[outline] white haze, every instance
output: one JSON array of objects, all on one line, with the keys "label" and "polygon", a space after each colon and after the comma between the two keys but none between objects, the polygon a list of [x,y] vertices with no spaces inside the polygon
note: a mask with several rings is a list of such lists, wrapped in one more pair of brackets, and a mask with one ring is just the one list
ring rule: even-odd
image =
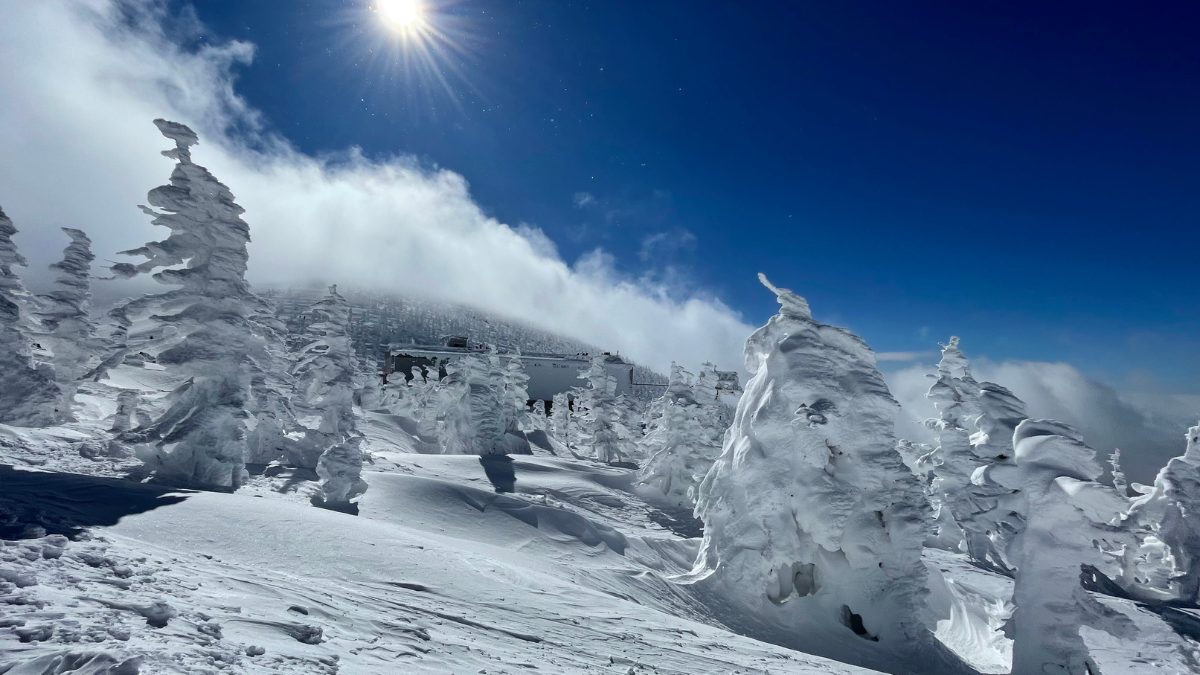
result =
[{"label": "white haze", "polygon": [[720,300],[617,274],[610,254],[597,250],[571,264],[559,257],[549,239],[534,226],[511,227],[488,217],[470,195],[466,179],[450,171],[425,167],[405,155],[377,162],[350,148],[339,156],[315,158],[299,152],[276,135],[264,131],[258,116],[235,92],[234,70],[253,57],[253,45],[236,41],[190,53],[179,48],[164,31],[158,3],[140,3],[134,27],[118,21],[116,5],[108,0],[9,3],[0,28],[0,92],[7,104],[0,106],[0,203],[22,231],[18,240],[31,263],[29,274],[36,278],[66,242],[58,228],[67,225],[88,230],[101,260],[160,236],[136,208],[150,187],[164,183],[172,165],[158,153],[168,145],[150,122],[162,116],[194,126],[202,138],[194,156],[234,191],[252,228],[251,279],[260,284],[334,282],[475,305],[622,353],[662,370],[674,359],[692,365],[709,359],[728,369],[738,367],[742,343],[752,328]]}]

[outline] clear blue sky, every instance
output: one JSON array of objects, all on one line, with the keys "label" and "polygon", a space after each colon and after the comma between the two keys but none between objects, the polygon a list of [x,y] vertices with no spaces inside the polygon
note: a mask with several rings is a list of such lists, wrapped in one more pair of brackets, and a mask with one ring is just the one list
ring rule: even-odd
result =
[{"label": "clear blue sky", "polygon": [[258,45],[255,62],[241,71],[238,91],[301,150],[316,153],[360,145],[369,156],[410,153],[466,176],[479,203],[504,222],[539,225],[568,260],[601,245],[632,275],[670,263],[688,286],[710,289],[757,324],[775,309],[754,278],[760,270],[809,297],[819,317],[851,326],[880,351],[930,351],[951,332],[961,334],[970,352],[998,358],[1065,360],[1116,384],[1196,392],[1200,385],[1200,4],[779,2],[494,2],[425,0],[456,46],[438,60],[443,81],[389,65],[399,54],[379,37],[362,0],[203,0],[195,10],[219,39],[242,38]]}]

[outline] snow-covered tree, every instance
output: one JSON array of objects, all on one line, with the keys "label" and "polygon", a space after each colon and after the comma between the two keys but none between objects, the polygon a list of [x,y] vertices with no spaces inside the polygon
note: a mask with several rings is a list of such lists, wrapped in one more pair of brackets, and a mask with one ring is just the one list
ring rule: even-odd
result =
[{"label": "snow-covered tree", "polygon": [[493,350],[484,358],[479,360],[479,367],[471,370],[469,377],[469,402],[471,419],[474,429],[473,447],[478,454],[485,456],[506,454],[506,435],[510,422],[515,416],[514,403],[506,387],[507,372],[498,354]]},{"label": "snow-covered tree", "polygon": [[54,372],[61,394],[58,406],[61,420],[71,420],[75,394],[82,379],[100,364],[100,345],[95,334],[96,327],[89,316],[91,294],[89,277],[94,256],[91,250],[91,241],[83,231],[72,228],[62,228],[71,241],[64,251],[63,259],[49,266],[56,274],[54,287],[49,293],[38,296],[38,308],[35,313],[40,323],[36,338],[41,345],[52,352]]},{"label": "snow-covered tree", "polygon": [[234,489],[244,483],[250,375],[263,352],[261,340],[254,332],[248,315],[257,300],[245,280],[248,256],[249,228],[231,192],[205,168],[193,162],[190,147],[199,143],[196,134],[184,125],[159,119],[154,124],[176,146],[161,154],[177,161],[168,184],[151,190],[144,211],[171,233],[164,239],[124,253],[147,258],[139,264],[121,263],[112,266],[113,274],[124,278],[150,272],[155,280],[176,289],[130,302],[125,308],[131,319],[140,315],[150,328],[129,340],[141,340],[139,348],[154,350],[159,362],[188,380],[171,394],[167,411],[148,425],[128,433],[125,440],[140,443],[139,453],[158,477],[198,486]]},{"label": "snow-covered tree", "polygon": [[481,371],[486,371],[486,364],[479,355],[469,354],[445,365],[446,376],[437,382],[431,404],[437,423],[438,436],[443,454],[474,454],[475,422],[472,417],[470,387],[472,378],[478,378]]},{"label": "snow-covered tree", "polygon": [[[486,354],[467,354],[446,365],[447,377],[438,385],[437,406],[443,451],[448,454],[478,454],[483,456],[513,454],[529,454],[528,444],[517,428],[516,395],[509,386],[510,370],[499,354],[494,350]],[[526,409],[522,400],[521,410]]]},{"label": "snow-covered tree", "polygon": [[1015,535],[1009,547],[1009,557],[1018,569],[1013,592],[1014,609],[1007,631],[1014,640],[1012,673],[1057,673],[1079,675],[1098,672],[1079,630],[1084,625],[1126,638],[1134,628],[1128,618],[1107,608],[1090,596],[1081,583],[1081,566],[1088,565],[1101,571],[1117,573],[1113,560],[1097,542],[1124,538],[1120,529],[1113,526],[1127,503],[1110,487],[1096,482],[1103,472],[1092,451],[1072,428],[1052,420],[1028,420],[1021,422],[1014,433],[1015,471],[1006,471],[1027,501],[1025,529]]},{"label": "snow-covered tree", "polygon": [[[1168,563],[1171,571],[1169,584],[1166,589],[1178,599],[1188,602],[1200,602],[1200,424],[1187,430],[1185,454],[1171,459],[1158,473],[1153,486],[1143,489],[1144,494],[1134,499],[1129,516],[1130,524],[1138,524],[1169,551],[1169,556],[1161,556],[1158,561],[1160,567]],[[1162,587],[1161,580],[1145,579],[1146,585]],[[1151,540],[1148,547],[1152,554],[1156,542]]]},{"label": "snow-covered tree", "polygon": [[316,469],[322,480],[322,496],[325,504],[333,506],[349,505],[351,499],[363,493],[367,487],[361,476],[363,458],[360,446],[362,438],[358,431],[354,414],[356,358],[348,332],[350,306],[334,286],[330,286],[327,294],[308,310],[309,321],[305,334],[308,342],[300,351],[293,372],[298,390],[297,404],[305,421],[304,442],[296,444],[288,460],[295,465]]},{"label": "snow-covered tree", "polygon": [[512,410],[511,420],[506,426],[513,429],[529,429],[533,422],[528,407],[529,396],[528,389],[529,377],[525,370],[519,350],[516,354],[507,356],[505,364],[505,380],[504,385],[508,402],[508,407]]},{"label": "snow-covered tree", "polygon": [[1125,473],[1123,472],[1121,464],[1121,451],[1119,447],[1114,448],[1109,458],[1109,463],[1111,470],[1112,485],[1122,497],[1128,497],[1128,484]]},{"label": "snow-covered tree", "polygon": [[932,479],[930,489],[937,526],[937,541],[940,546],[957,549],[966,537],[968,550],[981,546],[978,533],[966,533],[961,528],[961,515],[972,508],[966,495],[976,465],[970,441],[970,429],[979,412],[976,402],[979,396],[979,386],[970,373],[967,360],[959,347],[959,337],[952,337],[943,347],[935,381],[926,394],[940,415],[926,422],[936,432],[938,444],[923,462],[931,467]]},{"label": "snow-covered tree", "polygon": [[751,374],[721,454],[701,484],[695,513],[706,525],[692,580],[706,582],[756,613],[769,612],[770,603],[792,605],[812,629],[830,634],[849,630],[896,653],[932,643],[920,617],[927,590],[927,571],[921,559],[926,503],[919,481],[901,462],[892,429],[897,406],[876,366],[873,353],[861,339],[846,330],[814,321],[805,299],[788,290],[777,288],[760,274],[761,282],[776,295],[781,311],[747,340],[745,355],[746,370]]},{"label": "snow-covered tree", "polygon": [[0,389],[0,423],[22,426],[45,426],[57,422],[62,416],[61,406],[62,394],[56,384],[52,366],[34,363],[27,313],[28,294],[20,280],[17,270],[27,263],[17,250],[13,237],[17,231],[12,221],[0,209],[0,373],[4,373],[4,381]]},{"label": "snow-covered tree", "polygon": [[973,559],[1007,572],[1010,568],[1004,552],[1012,535],[1022,527],[1021,501],[1014,489],[997,483],[989,478],[988,466],[1012,462],[1012,432],[1025,416],[1023,403],[1004,387],[988,382],[979,383],[973,377],[957,337],[952,337],[943,350],[935,381],[926,395],[933,401],[940,417],[927,423],[937,432],[938,444],[918,465],[931,473],[930,493],[935,512],[938,545],[953,549],[963,546]]},{"label": "snow-covered tree", "polygon": [[578,422],[582,446],[588,448],[592,457],[607,463],[617,462],[626,460],[625,444],[622,439],[623,416],[620,408],[621,404],[616,394],[616,380],[607,372],[605,355],[597,355],[592,358],[589,368],[580,372],[580,379],[585,380],[588,386],[577,389],[575,418]]},{"label": "snow-covered tree", "polygon": [[718,390],[719,376],[715,364],[708,362],[704,362],[696,378],[694,390],[696,402],[703,406],[716,406],[718,399]]},{"label": "snow-covered tree", "polygon": [[250,398],[247,409],[253,416],[253,424],[247,439],[247,464],[267,464],[286,456],[292,451],[293,437],[303,435],[303,430],[296,416],[291,395],[297,388],[292,372],[293,353],[289,350],[287,326],[277,317],[277,309],[270,299],[255,295],[249,316],[250,326],[261,347],[258,357],[250,362]]},{"label": "snow-covered tree", "polygon": [[574,428],[569,394],[564,391],[554,395],[551,402],[551,423],[554,435],[565,446],[569,448],[574,447],[574,443],[577,432]]},{"label": "snow-covered tree", "polygon": [[719,451],[703,421],[707,409],[698,403],[691,385],[691,375],[680,366],[673,364],[666,393],[654,404],[661,409],[661,414],[651,422],[641,444],[644,455],[648,458],[639,473],[639,482],[655,489],[677,506],[691,508],[695,506],[695,489],[704,477]]}]

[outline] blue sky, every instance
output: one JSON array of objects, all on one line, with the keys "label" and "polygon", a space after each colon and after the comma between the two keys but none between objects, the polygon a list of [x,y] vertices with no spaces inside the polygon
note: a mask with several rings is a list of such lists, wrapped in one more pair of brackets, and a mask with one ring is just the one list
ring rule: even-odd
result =
[{"label": "blue sky", "polygon": [[250,40],[258,47],[255,62],[241,71],[237,90],[303,151],[319,153],[358,144],[370,155],[412,153],[465,175],[478,202],[504,222],[534,224],[547,232],[567,260],[603,245],[630,274],[666,274],[685,285],[709,288],[754,323],[773,310],[753,275],[761,269],[805,294],[824,317],[849,324],[882,351],[928,351],[949,332],[961,333],[974,352],[1004,357],[1071,361],[1106,379],[1186,389],[1200,376],[1199,284],[1190,256],[1200,242],[1200,41],[1194,40],[1200,5],[1155,5],[927,3],[429,2],[432,21],[451,27],[456,47],[441,58],[445,83],[395,68],[395,46],[379,42],[374,20],[356,1],[279,2],[204,1],[196,12],[220,36]]},{"label": "blue sky", "polygon": [[197,156],[234,189],[252,227],[252,277],[372,285],[477,303],[665,366],[672,359],[736,364],[744,335],[774,312],[773,299],[754,280],[758,270],[809,298],[818,317],[857,330],[878,352],[914,352],[923,364],[934,360],[937,341],[959,333],[971,357],[1069,362],[1123,390],[1198,392],[1197,217],[1200,213],[1200,41],[1192,40],[1200,6],[1068,4],[903,3],[503,2],[424,0],[439,47],[429,68],[406,67],[420,51],[383,29],[368,0],[269,1],[93,0],[89,2],[10,3],[0,9],[0,91],[21,105],[0,109],[0,151],[22,162],[0,164],[0,202],[17,223],[32,280],[62,249],[61,225],[87,228],[102,259],[156,235],[133,206],[165,178],[160,139],[148,121],[162,115],[194,125],[203,139]]}]

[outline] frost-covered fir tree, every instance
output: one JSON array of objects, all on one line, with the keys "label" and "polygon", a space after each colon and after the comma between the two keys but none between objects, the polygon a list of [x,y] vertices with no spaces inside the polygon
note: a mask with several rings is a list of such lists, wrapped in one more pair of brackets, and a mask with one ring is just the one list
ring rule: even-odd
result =
[{"label": "frost-covered fir tree", "polygon": [[592,358],[589,369],[581,371],[580,378],[588,383],[580,392],[576,399],[575,417],[579,424],[582,445],[588,448],[593,458],[608,463],[624,461],[626,456],[622,439],[622,413],[616,391],[616,380],[607,372],[605,355],[597,355]]},{"label": "frost-covered fir tree", "polygon": [[1119,572],[1097,542],[1124,537],[1121,531],[1110,524],[1117,521],[1126,504],[1111,487],[1096,482],[1103,472],[1092,451],[1072,428],[1052,420],[1028,420],[1021,422],[1013,435],[1017,469],[1011,473],[1027,503],[1025,528],[1010,542],[1009,557],[1018,569],[1013,592],[1014,610],[1006,631],[1013,640],[1013,673],[1061,673],[1065,675],[1084,675],[1100,672],[1092,661],[1079,629],[1083,626],[1103,630],[1119,638],[1129,637],[1134,628],[1126,616],[1108,609],[1091,597],[1081,584],[1081,565],[1089,565],[1103,572]]},{"label": "frost-covered fir tree", "polygon": [[551,424],[555,437],[565,446],[569,448],[574,447],[576,432],[573,425],[570,395],[564,391],[554,395],[551,402]]},{"label": "frost-covered fir tree", "polygon": [[932,480],[930,488],[937,526],[937,541],[940,546],[957,549],[966,537],[968,549],[981,546],[977,534],[964,532],[960,526],[960,515],[972,508],[966,494],[976,466],[970,440],[970,428],[979,411],[976,404],[979,394],[979,386],[970,373],[967,360],[959,347],[959,337],[952,337],[943,347],[935,381],[926,395],[932,402],[939,415],[936,419],[927,420],[927,425],[935,431],[939,443],[923,461],[931,467]]},{"label": "frost-covered fir tree", "polygon": [[714,448],[711,437],[702,420],[706,409],[697,402],[691,383],[691,375],[680,366],[673,364],[667,390],[656,405],[661,411],[658,417],[651,422],[642,443],[643,453],[648,459],[639,472],[639,482],[655,489],[676,506],[692,509],[695,504],[695,489],[711,465],[719,448]]},{"label": "frost-covered fir tree", "polygon": [[293,437],[304,433],[296,417],[290,394],[297,388],[291,372],[293,355],[288,348],[288,335],[286,326],[277,316],[277,309],[269,299],[256,296],[249,315],[250,325],[261,346],[259,357],[251,362],[249,411],[253,414],[253,425],[247,437],[247,464],[268,464],[289,454],[293,445]]},{"label": "frost-covered fir tree", "polygon": [[315,469],[322,480],[322,497],[326,505],[343,506],[365,491],[367,485],[361,478],[363,458],[361,448],[362,437],[357,428],[354,410],[356,358],[348,332],[350,306],[338,292],[336,286],[330,286],[327,295],[313,305],[308,312],[309,322],[305,332],[308,342],[300,351],[293,371],[298,393],[296,404],[304,414],[305,426],[304,441],[296,445],[289,460],[295,465]]},{"label": "frost-covered fir tree", "polygon": [[700,420],[706,440],[711,448],[710,463],[719,454],[725,433],[732,421],[734,409],[727,401],[722,399],[722,391],[719,386],[721,379],[715,364],[708,362],[702,364],[700,372],[696,379],[695,389],[697,402],[702,407]]},{"label": "frost-covered fir tree", "polygon": [[780,312],[746,341],[745,366],[751,376],[720,455],[700,486],[696,512],[706,528],[692,579],[744,606],[752,617],[783,611],[795,627],[794,640],[811,649],[862,662],[909,661],[921,650],[933,663],[949,657],[933,645],[921,617],[927,586],[927,571],[921,560],[926,501],[917,478],[904,466],[896,450],[893,421],[897,406],[876,366],[873,352],[851,332],[815,321],[805,299],[788,290],[777,288],[760,274],[760,281],[777,296]]},{"label": "frost-covered fir tree", "polygon": [[36,315],[40,324],[35,339],[53,353],[54,373],[62,395],[58,406],[61,421],[73,419],[74,397],[83,378],[100,364],[100,345],[95,334],[96,328],[89,316],[91,295],[89,278],[94,257],[91,250],[91,241],[83,231],[72,228],[62,228],[71,240],[63,253],[63,259],[49,266],[55,274],[54,288],[48,293],[38,296]]},{"label": "frost-covered fir tree", "polygon": [[33,359],[26,308],[29,296],[18,276],[18,268],[26,265],[26,261],[17,250],[13,237],[17,231],[12,221],[0,209],[0,373],[4,373],[4,381],[0,389],[0,423],[22,426],[46,426],[58,421],[63,417],[61,407],[62,395],[55,381],[53,370],[48,364],[36,364]]},{"label": "frost-covered fir tree", "polygon": [[505,380],[504,384],[508,405],[512,412],[511,419],[507,426],[511,429],[529,429],[534,422],[528,408],[529,395],[528,388],[529,377],[525,370],[520,352],[516,354],[507,356],[505,362]]},{"label": "frost-covered fir tree", "polygon": [[168,184],[150,190],[144,212],[153,217],[152,223],[170,231],[166,238],[123,253],[147,258],[139,264],[122,263],[112,266],[113,274],[124,278],[150,272],[155,280],[176,289],[131,302],[124,308],[130,320],[142,317],[150,328],[128,338],[142,342],[140,349],[154,351],[159,363],[188,379],[170,395],[168,409],[148,425],[128,433],[125,440],[141,444],[138,451],[157,477],[196,486],[235,489],[244,482],[250,376],[263,352],[262,340],[254,333],[248,314],[257,301],[245,279],[248,258],[249,228],[231,192],[205,168],[193,162],[190,148],[199,142],[195,133],[184,125],[159,119],[154,121],[160,132],[176,146],[161,154],[177,161]]},{"label": "frost-covered fir tree", "polygon": [[484,358],[479,360],[479,367],[470,371],[469,378],[469,402],[471,419],[474,429],[473,447],[478,454],[486,456],[506,454],[506,433],[515,414],[514,403],[506,387],[507,371],[498,354],[494,350]]},{"label": "frost-covered fir tree", "polygon": [[[1152,487],[1143,488],[1144,494],[1134,499],[1130,512],[1130,522],[1139,524],[1170,551],[1163,562],[1168,563],[1171,571],[1166,589],[1178,599],[1192,603],[1200,601],[1200,424],[1187,430],[1185,454],[1170,459],[1158,474]],[[1150,586],[1162,586],[1161,582],[1156,585],[1153,579],[1146,579]]]},{"label": "frost-covered fir tree", "polygon": [[326,295],[311,305],[306,312],[307,321],[301,346],[294,355],[291,374],[295,381],[296,393],[292,400],[301,418],[306,442],[289,449],[288,463],[293,466],[312,469],[316,468],[319,456],[329,448],[357,434],[354,413],[354,390],[355,355],[347,331],[350,308],[335,286],[330,286]]},{"label": "frost-covered fir tree", "polygon": [[479,355],[468,354],[445,365],[446,376],[437,382],[431,404],[437,423],[437,435],[443,454],[474,454],[475,422],[472,417],[470,385],[472,378],[478,378],[481,371],[486,371],[487,365]]},{"label": "frost-covered fir tree", "polygon": [[1004,552],[1011,536],[1022,527],[1021,502],[1015,490],[990,480],[987,466],[1012,462],[1011,437],[1016,425],[1025,418],[1024,404],[1004,387],[989,382],[979,383],[973,378],[957,337],[952,337],[943,350],[935,381],[927,395],[933,402],[940,416],[928,423],[937,433],[938,445],[919,462],[932,474],[930,489],[938,530],[937,544],[949,548],[963,547],[973,559],[1005,571],[1010,570]]},{"label": "frost-covered fir tree", "polygon": [[[447,376],[438,386],[436,406],[440,423],[440,433],[443,451],[448,454],[478,454],[482,456],[513,454],[529,454],[528,444],[516,427],[516,396],[508,385],[511,374],[505,361],[494,350],[487,354],[467,354],[446,365]],[[522,401],[521,410],[526,409]]]}]

